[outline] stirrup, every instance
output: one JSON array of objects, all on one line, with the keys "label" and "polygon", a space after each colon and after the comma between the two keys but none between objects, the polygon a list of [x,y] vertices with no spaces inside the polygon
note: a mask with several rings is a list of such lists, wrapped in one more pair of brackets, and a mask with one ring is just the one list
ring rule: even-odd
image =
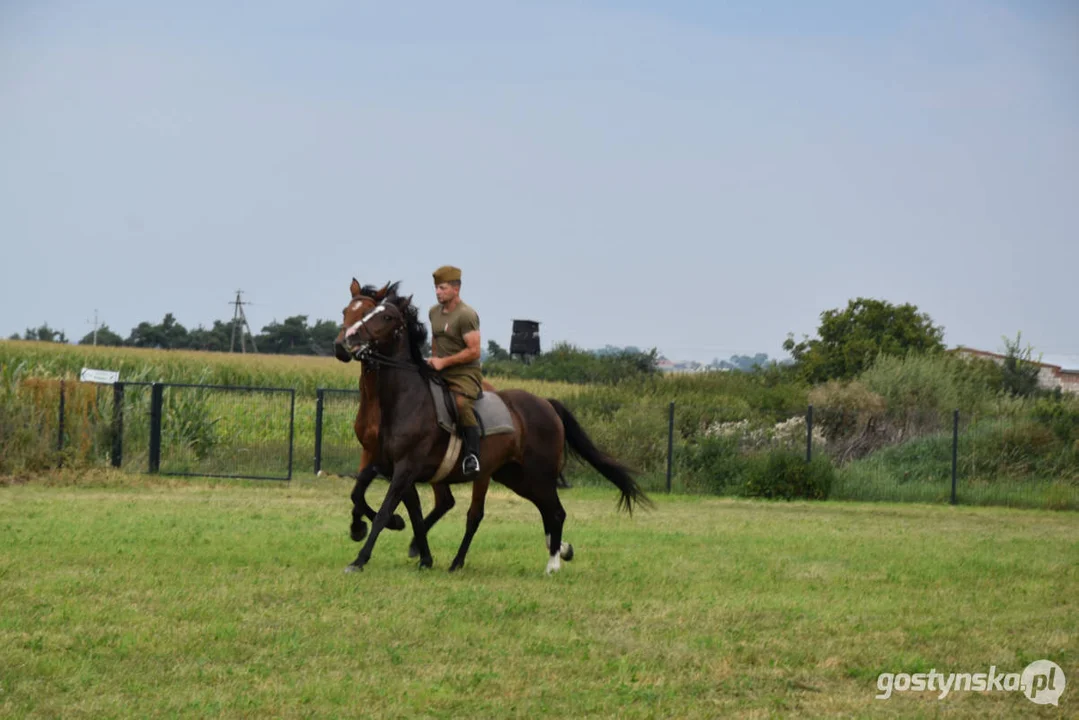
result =
[{"label": "stirrup", "polygon": [[467,476],[479,473],[480,469],[479,460],[477,456],[471,453],[466,455],[462,461],[462,473]]}]

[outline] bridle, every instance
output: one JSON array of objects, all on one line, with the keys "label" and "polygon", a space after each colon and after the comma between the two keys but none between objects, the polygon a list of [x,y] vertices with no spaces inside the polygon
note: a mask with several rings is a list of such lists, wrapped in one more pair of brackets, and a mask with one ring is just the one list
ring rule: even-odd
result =
[{"label": "bridle", "polygon": [[[367,327],[367,323],[378,315],[389,310],[385,300],[383,300],[359,320],[347,328],[345,332],[345,344],[354,357],[363,364],[374,368],[387,367],[412,371],[423,374],[422,369],[412,362],[402,361],[379,352],[372,346],[373,338],[370,331]],[[366,331],[368,335],[367,341],[361,338],[361,344],[353,351],[350,341],[354,335],[358,335],[362,331]],[[396,341],[405,330],[403,322],[394,329],[391,338]],[[431,376],[435,378],[437,383],[442,377],[437,373],[432,371]]]}]

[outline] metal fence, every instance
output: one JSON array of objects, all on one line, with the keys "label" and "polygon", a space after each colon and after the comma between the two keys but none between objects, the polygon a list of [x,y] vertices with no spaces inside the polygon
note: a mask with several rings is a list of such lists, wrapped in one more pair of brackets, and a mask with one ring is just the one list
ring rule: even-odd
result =
[{"label": "metal fence", "polygon": [[675,484],[686,490],[700,490],[721,494],[737,494],[743,482],[747,460],[776,450],[803,453],[806,463],[815,457],[826,458],[835,475],[830,497],[838,499],[993,505],[1079,509],[1079,445],[1067,434],[1025,417],[983,417],[958,412],[917,409],[892,414],[808,406],[805,412],[776,422],[745,419],[708,425],[692,440],[675,443],[676,409],[671,403],[668,421],[666,488],[669,493]]},{"label": "metal fence", "polygon": [[123,470],[171,475],[281,480],[291,480],[294,465],[295,389],[166,383],[118,382],[110,386],[60,382],[56,443],[61,465],[66,456],[90,465],[101,459]]},{"label": "metal fence", "polygon": [[354,424],[360,400],[360,392],[356,390],[348,390],[321,388],[317,390],[316,403],[314,450],[314,470],[316,474],[323,472],[340,475],[350,475],[358,472],[362,452],[354,430]]},{"label": "metal fence", "polygon": [[[646,467],[645,487],[653,491],[740,494],[748,460],[780,450],[829,461],[834,476],[830,497],[839,499],[1004,505],[1079,509],[1079,445],[1070,426],[1055,428],[1027,417],[978,416],[967,413],[918,409],[887,413],[811,406],[791,416],[770,415],[768,420],[742,410],[718,408],[704,415],[720,421],[700,421],[700,408],[682,412],[672,402],[641,439],[654,433],[654,445],[666,465]],[[56,440],[59,463],[86,464],[109,463],[124,470],[165,474],[288,480],[292,478],[297,442],[295,389],[159,383],[121,382],[111,386],[59,381],[27,383],[37,407],[60,407],[37,431]],[[352,429],[361,396],[357,390],[320,388],[313,405],[303,405],[299,444],[302,462],[313,462],[313,472],[352,476],[358,469],[362,451]],[[616,425],[593,427],[609,441],[629,448]]]},{"label": "metal fence", "polygon": [[293,468],[295,390],[290,388],[267,388],[177,384],[155,384],[151,389],[149,457],[149,471],[172,475],[290,480]]}]

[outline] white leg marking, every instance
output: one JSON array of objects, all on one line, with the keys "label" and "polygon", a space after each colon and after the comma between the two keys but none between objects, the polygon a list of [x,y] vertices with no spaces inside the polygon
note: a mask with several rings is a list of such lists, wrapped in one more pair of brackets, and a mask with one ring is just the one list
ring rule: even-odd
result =
[{"label": "white leg marking", "polygon": [[558,553],[551,555],[546,567],[546,574],[549,575],[560,570],[561,564],[560,557]]}]

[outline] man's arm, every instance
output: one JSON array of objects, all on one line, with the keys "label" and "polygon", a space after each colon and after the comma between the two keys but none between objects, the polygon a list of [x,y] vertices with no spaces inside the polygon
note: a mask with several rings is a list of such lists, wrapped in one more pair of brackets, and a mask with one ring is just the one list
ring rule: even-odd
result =
[{"label": "man's arm", "polygon": [[442,358],[437,358],[438,362],[437,367],[433,362],[432,365],[438,370],[454,365],[465,364],[481,359],[481,335],[479,330],[475,330],[464,334],[463,339],[466,344],[466,348],[458,353]]}]

